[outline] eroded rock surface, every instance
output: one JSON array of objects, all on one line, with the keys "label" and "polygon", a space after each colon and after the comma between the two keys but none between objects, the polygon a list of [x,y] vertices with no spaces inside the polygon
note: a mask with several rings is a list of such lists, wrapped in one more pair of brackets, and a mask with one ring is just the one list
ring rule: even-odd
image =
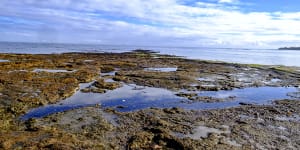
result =
[{"label": "eroded rock surface", "polygon": [[[99,105],[76,109],[58,113],[42,118],[22,121],[18,118],[31,109],[44,105],[56,103],[74,94],[79,88],[79,83],[93,82],[92,86],[82,90],[86,92],[96,92],[100,93],[120,87],[122,83],[132,83],[142,86],[164,88],[174,91],[187,91],[182,93],[178,92],[179,96],[186,97],[193,101],[203,101],[210,102],[234,100],[234,96],[227,99],[219,99],[208,97],[197,97],[194,93],[206,91],[231,90],[237,88],[268,86],[280,87],[285,86],[291,86],[296,87],[300,85],[300,69],[295,67],[249,65],[245,65],[195,60],[191,60],[139,50],[132,52],[118,54],[110,53],[95,54],[91,53],[75,53],[40,55],[20,54],[0,54],[0,59],[9,61],[0,63],[0,147],[4,149],[300,149],[300,132],[299,92],[291,93],[295,100],[285,100],[275,101],[274,104],[260,106],[253,104],[230,108],[207,110],[184,110],[180,108],[169,108],[163,109],[151,108],[130,112],[118,112],[111,108],[104,109]],[[176,68],[176,71],[160,71],[154,68]],[[66,70],[68,71],[34,71],[35,69]],[[100,75],[114,71],[114,75]]]}]

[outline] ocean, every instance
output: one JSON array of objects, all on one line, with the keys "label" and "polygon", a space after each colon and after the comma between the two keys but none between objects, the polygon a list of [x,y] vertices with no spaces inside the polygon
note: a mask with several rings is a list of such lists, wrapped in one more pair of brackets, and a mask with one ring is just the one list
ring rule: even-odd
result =
[{"label": "ocean", "polygon": [[170,47],[148,46],[137,46],[115,45],[104,45],[82,44],[63,44],[41,43],[22,43],[4,42],[0,42],[0,53],[14,53],[37,54],[50,54],[54,53],[77,52],[92,52],[96,53],[111,52],[118,53],[122,52],[126,52],[137,49],[144,49],[156,51],[162,54],[167,54],[185,57],[191,59],[195,59],[208,60],[229,62],[233,63],[254,64],[273,65],[296,66],[300,67],[300,51],[292,50],[263,49],[252,49],[230,48],[216,48],[194,47]]}]

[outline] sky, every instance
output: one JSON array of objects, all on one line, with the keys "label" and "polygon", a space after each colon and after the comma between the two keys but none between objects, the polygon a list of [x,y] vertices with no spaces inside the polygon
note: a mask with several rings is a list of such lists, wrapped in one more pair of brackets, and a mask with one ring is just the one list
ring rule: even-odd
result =
[{"label": "sky", "polygon": [[259,48],[275,48],[285,46],[300,46],[300,0],[0,0],[0,41],[33,42],[62,43],[85,43],[119,45],[137,45],[160,46],[183,46],[228,47]]}]

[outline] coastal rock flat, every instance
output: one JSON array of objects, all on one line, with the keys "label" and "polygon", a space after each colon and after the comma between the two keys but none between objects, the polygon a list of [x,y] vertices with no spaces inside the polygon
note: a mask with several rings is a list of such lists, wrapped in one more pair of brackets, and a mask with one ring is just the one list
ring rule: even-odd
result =
[{"label": "coastal rock flat", "polygon": [[[101,104],[73,109],[57,113],[41,118],[23,120],[19,118],[33,109],[51,104],[56,104],[71,96],[80,89],[80,83],[92,83],[90,87],[80,90],[84,92],[93,92],[100,94],[119,88],[124,84],[133,84],[141,86],[167,89],[176,93],[180,96],[196,102],[210,103],[228,101],[235,101],[235,97],[215,98],[193,94],[202,91],[214,91],[239,89],[251,87],[298,87],[300,83],[300,68],[279,66],[247,65],[186,59],[174,56],[156,54],[150,51],[139,50],[125,53],[76,53],[54,54],[0,54],[0,59],[9,61],[0,62],[0,148],[5,149],[277,149],[300,149],[300,116],[299,91],[290,94],[292,100],[271,99],[272,103],[265,105],[249,104],[245,103],[239,107],[203,110],[186,110],[179,108],[149,108],[126,112],[121,112],[113,108],[102,107]],[[161,68],[173,68],[163,70]],[[121,110],[124,106],[118,106]],[[89,100],[88,96],[85,100]]]}]

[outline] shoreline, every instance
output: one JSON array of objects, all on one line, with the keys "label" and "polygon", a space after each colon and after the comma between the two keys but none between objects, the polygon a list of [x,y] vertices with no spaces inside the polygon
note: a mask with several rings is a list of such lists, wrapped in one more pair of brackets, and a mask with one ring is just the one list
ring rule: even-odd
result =
[{"label": "shoreline", "polygon": [[[218,101],[227,101],[226,98],[217,99],[213,97],[205,97],[193,94],[196,92],[228,90],[267,86],[272,87],[298,87],[300,83],[300,67],[272,66],[249,64],[241,64],[187,59],[179,57],[154,53],[147,51],[135,51],[123,53],[75,53],[53,54],[0,54],[0,59],[9,60],[9,62],[0,62],[0,106],[1,117],[0,128],[0,141],[2,148],[30,147],[34,148],[66,148],[75,149],[79,147],[85,149],[137,149],[144,148],[163,149],[168,148],[175,149],[174,145],[183,149],[221,148],[226,149],[253,149],[274,148],[274,142],[276,147],[298,149],[300,145],[296,139],[299,134],[300,121],[299,116],[299,91],[294,94],[296,100],[274,99],[273,105],[258,105],[250,103],[244,103],[239,106],[231,108],[204,110],[184,110],[180,108],[148,108],[130,112],[119,112],[116,108],[122,109],[122,105],[111,108],[104,108],[100,105],[74,109],[53,114],[43,118],[20,121],[16,119],[33,108],[58,103],[63,99],[71,97],[79,87],[79,83],[87,83],[93,81],[88,87],[81,89],[82,92],[101,94],[120,88],[120,83],[131,84],[148,87],[166,89],[177,92],[177,94],[193,103],[214,103]],[[156,68],[167,68],[167,71],[156,70]],[[275,131],[279,126],[283,132]],[[19,133],[19,138],[15,139],[15,133]],[[108,73],[115,71],[114,76]],[[154,70],[148,70],[144,68],[154,68]],[[275,125],[274,130],[269,127]],[[111,80],[115,82],[106,82]],[[232,118],[227,120],[223,118]]]}]

